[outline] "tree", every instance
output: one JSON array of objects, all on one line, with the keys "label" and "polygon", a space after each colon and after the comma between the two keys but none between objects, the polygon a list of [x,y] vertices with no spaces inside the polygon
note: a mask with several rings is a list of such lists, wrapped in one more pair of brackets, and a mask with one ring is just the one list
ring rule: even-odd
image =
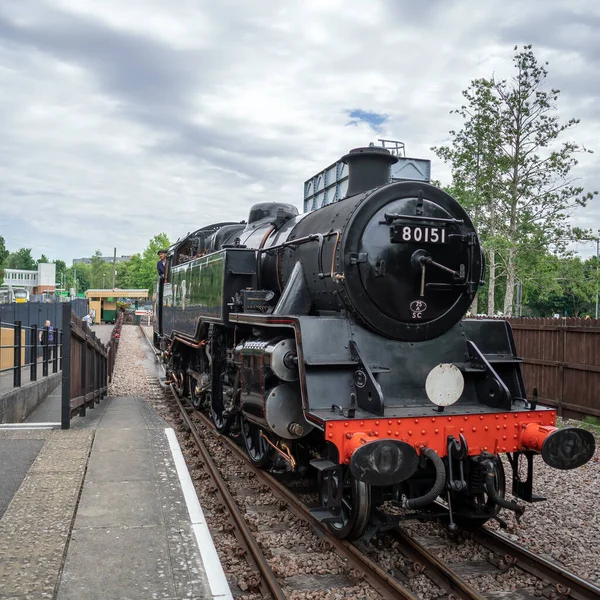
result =
[{"label": "tree", "polygon": [[22,248],[14,252],[10,253],[6,261],[6,267],[13,269],[37,270],[37,265],[31,254],[32,248]]},{"label": "tree", "polygon": [[141,289],[148,289],[151,294],[156,279],[157,278],[156,265],[158,258],[157,254],[159,249],[165,249],[169,247],[170,243],[165,233],[160,233],[152,238],[142,254],[142,263],[140,267],[138,283]]},{"label": "tree", "polygon": [[[505,160],[502,150],[499,123],[500,102],[495,95],[492,82],[485,79],[477,79],[472,82],[468,89],[462,92],[468,104],[450,112],[460,115],[465,123],[460,131],[450,131],[453,141],[452,146],[431,148],[435,153],[452,167],[453,187],[450,193],[456,197],[470,214],[474,224],[479,233],[486,256],[489,273],[487,280],[487,309],[490,316],[494,314],[495,303],[496,267],[496,252],[501,241],[497,234],[498,227],[497,204],[501,189],[497,184],[504,167]],[[476,296],[471,307],[472,313],[477,313],[478,297]]]},{"label": "tree", "polygon": [[96,289],[113,288],[113,263],[104,261],[100,250],[96,250],[94,256],[92,256],[90,266],[90,287]]},{"label": "tree", "polygon": [[47,258],[45,254],[42,254],[40,258],[36,261],[36,265],[42,263],[48,263],[52,262]]},{"label": "tree", "polygon": [[526,270],[534,253],[543,253],[550,246],[561,247],[561,241],[572,236],[566,220],[575,207],[584,205],[598,192],[585,192],[583,188],[575,185],[570,172],[577,163],[576,154],[589,151],[574,142],[557,142],[560,135],[580,122],[574,118],[562,124],[556,112],[556,105],[560,92],[554,89],[547,91],[543,89],[547,75],[546,64],[540,66],[529,45],[520,50],[515,46],[514,65],[517,73],[510,82],[494,79],[475,80],[464,94],[469,104],[458,111],[465,121],[463,128],[458,134],[451,132],[454,141],[449,149],[435,149],[439,156],[452,165],[454,184],[474,198],[471,210],[481,232],[491,271],[487,310],[492,310],[495,297],[495,282],[501,273],[505,278],[504,315],[512,315],[515,283],[522,277],[519,268]]},{"label": "tree", "polygon": [[139,253],[131,256],[130,260],[128,262],[126,285],[124,287],[131,289],[147,289],[145,285],[146,281],[143,274],[143,268],[144,264],[141,256]]},{"label": "tree", "polygon": [[555,104],[560,94],[559,90],[544,91],[543,87],[548,73],[545,66],[538,64],[529,44],[520,51],[515,47],[514,63],[517,73],[510,84],[505,81],[494,82],[495,90],[502,103],[501,122],[503,150],[506,156],[507,176],[504,180],[507,200],[507,232],[506,291],[504,302],[504,315],[512,314],[513,296],[517,273],[517,256],[520,248],[537,228],[548,244],[558,243],[568,228],[565,224],[566,219],[576,205],[583,206],[598,192],[585,193],[582,187],[573,185],[574,180],[570,175],[571,169],[579,163],[575,157],[578,152],[588,152],[584,147],[572,142],[565,142],[557,148],[556,142],[561,134],[579,123],[579,119],[571,119],[565,123],[560,123]]},{"label": "tree", "polygon": [[67,269],[65,274],[66,278],[66,287],[69,291],[71,288],[75,289],[78,294],[91,288],[91,277],[90,266],[83,263],[78,263]]},{"label": "tree", "polygon": [[67,269],[66,263],[59,259],[54,261],[56,270],[56,279],[57,283],[64,287],[66,275]]}]

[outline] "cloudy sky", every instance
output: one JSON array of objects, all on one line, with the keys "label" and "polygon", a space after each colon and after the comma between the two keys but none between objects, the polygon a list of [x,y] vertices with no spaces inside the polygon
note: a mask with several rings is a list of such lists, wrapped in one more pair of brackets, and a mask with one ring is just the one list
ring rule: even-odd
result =
[{"label": "cloudy sky", "polygon": [[[583,159],[576,173],[587,190],[600,190],[598,162],[600,155],[600,3],[593,0],[506,0],[499,2],[476,0],[285,0],[0,0],[0,232],[10,250],[31,246],[34,255],[67,260],[101,251],[105,254],[129,254],[142,250],[153,235],[164,231],[173,240],[208,222],[245,219],[253,202],[271,200],[291,202],[302,208],[303,181],[352,148],[384,137],[405,141],[408,155],[432,159],[433,176],[449,184],[448,170],[429,150],[448,141],[448,130],[460,124],[449,112],[461,102],[461,92],[474,77],[510,75],[514,44],[532,43],[538,58],[549,61],[549,86],[561,89],[560,115],[583,120],[569,137],[598,152]],[[600,199],[577,215],[579,225],[600,228]]]}]

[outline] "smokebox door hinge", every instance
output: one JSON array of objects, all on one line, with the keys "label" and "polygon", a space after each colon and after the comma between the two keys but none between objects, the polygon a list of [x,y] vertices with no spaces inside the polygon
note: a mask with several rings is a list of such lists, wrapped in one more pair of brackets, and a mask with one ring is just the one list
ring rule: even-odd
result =
[{"label": "smokebox door hinge", "polygon": [[356,265],[361,263],[365,263],[367,262],[368,254],[364,252],[360,252],[362,253],[350,253],[349,258],[350,256],[350,264],[352,265]]}]

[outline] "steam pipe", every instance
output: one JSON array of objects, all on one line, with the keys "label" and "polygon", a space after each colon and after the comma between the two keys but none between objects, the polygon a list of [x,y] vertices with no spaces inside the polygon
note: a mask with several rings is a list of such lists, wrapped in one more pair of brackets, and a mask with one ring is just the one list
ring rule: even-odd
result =
[{"label": "steam pipe", "polygon": [[491,500],[498,505],[508,509],[516,513],[517,519],[525,512],[525,508],[515,502],[507,500],[498,494],[495,487],[496,473],[496,468],[492,460],[487,460],[482,463],[482,468],[486,471],[485,486],[486,492]]},{"label": "steam pipe", "polygon": [[442,460],[437,453],[431,448],[427,448],[421,453],[433,463],[436,471],[436,478],[432,487],[427,493],[420,497],[408,499],[405,496],[402,501],[403,507],[413,509],[420,508],[432,503],[445,489],[446,479],[446,472],[444,464]]}]

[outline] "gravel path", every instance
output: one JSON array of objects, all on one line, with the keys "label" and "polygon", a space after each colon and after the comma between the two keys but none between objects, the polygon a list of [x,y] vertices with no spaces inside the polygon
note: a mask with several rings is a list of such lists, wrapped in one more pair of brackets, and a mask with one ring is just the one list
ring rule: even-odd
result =
[{"label": "gravel path", "polygon": [[[511,513],[502,509],[501,516],[508,522],[508,533],[511,537],[537,553],[541,553],[561,563],[583,578],[600,586],[600,512],[598,508],[598,496],[600,492],[600,436],[596,435],[597,448],[594,458],[584,466],[573,471],[561,471],[548,467],[539,456],[535,458],[535,477],[534,492],[548,498],[545,502],[529,505],[519,524]],[[148,364],[148,353],[144,346],[146,342],[139,328],[135,326],[123,326],[116,362],[114,377],[109,390],[110,395],[132,395],[149,397],[150,390],[148,378],[152,379],[154,366]],[[215,530],[217,546],[223,558],[234,568],[231,557],[233,541]],[[465,556],[470,550],[470,542],[440,550],[438,555],[445,560]],[[515,586],[520,587],[530,584],[529,578],[523,574],[522,580],[515,580]],[[474,559],[485,560],[486,556],[474,548],[471,553]],[[432,525],[412,525],[425,534]],[[495,587],[506,582],[506,573],[498,576]],[[510,470],[506,464],[507,490],[511,489]],[[327,591],[313,598],[329,598]],[[423,598],[428,596],[425,590],[428,586],[423,585]],[[494,529],[499,526],[493,522],[488,525]],[[240,578],[248,576],[242,568]],[[201,498],[202,503],[209,502],[209,498]],[[239,564],[246,564],[244,560],[239,560]]]}]

